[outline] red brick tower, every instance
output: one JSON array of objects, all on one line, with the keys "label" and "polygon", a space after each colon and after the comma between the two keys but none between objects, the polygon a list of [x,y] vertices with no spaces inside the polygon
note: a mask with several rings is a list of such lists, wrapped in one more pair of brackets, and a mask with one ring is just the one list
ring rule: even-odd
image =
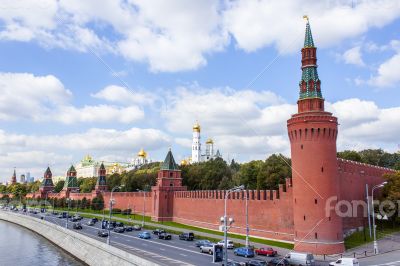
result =
[{"label": "red brick tower", "polygon": [[[336,151],[337,125],[337,118],[330,113],[324,111],[324,99],[321,92],[321,83],[318,77],[317,68],[317,57],[309,23],[307,19],[304,47],[301,51],[302,55],[302,78],[299,84],[300,94],[298,102],[298,113],[293,115],[287,122],[289,139],[291,143],[291,157],[292,161],[294,221],[295,239],[295,250],[312,252],[316,254],[333,254],[343,252],[344,248],[341,218],[333,211],[326,213],[326,203],[330,198],[339,196],[337,161]],[[330,204],[335,205],[336,200]]]},{"label": "red brick tower", "polygon": [[45,198],[48,192],[50,192],[54,190],[54,185],[52,179],[52,173],[49,167],[45,170],[44,177],[41,185],[39,189],[42,198]]},{"label": "red brick tower", "polygon": [[11,179],[10,183],[12,184],[16,184],[17,181],[16,176],[16,170],[14,167],[14,171],[12,176]]},{"label": "red brick tower", "polygon": [[173,155],[170,149],[158,173],[157,182],[156,186],[152,186],[153,206],[153,213],[152,220],[157,221],[172,221],[173,215],[173,207],[174,191],[182,191],[188,189],[182,185],[181,172],[176,164]]},{"label": "red brick tower", "polygon": [[102,192],[107,191],[106,175],[106,171],[105,167],[103,163],[102,162],[98,171],[98,176],[95,188],[95,191]]}]

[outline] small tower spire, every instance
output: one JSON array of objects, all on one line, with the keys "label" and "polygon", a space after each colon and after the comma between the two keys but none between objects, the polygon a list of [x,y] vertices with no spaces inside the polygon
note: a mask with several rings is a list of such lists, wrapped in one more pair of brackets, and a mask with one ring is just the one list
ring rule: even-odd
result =
[{"label": "small tower spire", "polygon": [[317,56],[316,52],[317,48],[315,47],[308,16],[304,16],[307,22],[306,23],[305,37],[304,46],[301,51],[302,55],[302,75],[301,80],[299,83],[299,89],[298,112],[324,111],[324,100],[322,96],[321,87],[321,82],[318,75],[317,67]]}]

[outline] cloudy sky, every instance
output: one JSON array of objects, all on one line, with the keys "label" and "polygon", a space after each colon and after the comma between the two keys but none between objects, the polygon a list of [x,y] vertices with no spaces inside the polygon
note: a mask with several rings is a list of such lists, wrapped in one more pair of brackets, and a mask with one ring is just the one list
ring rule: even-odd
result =
[{"label": "cloudy sky", "polygon": [[302,15],[309,15],[315,42],[318,47],[319,72],[327,108],[339,117],[340,127],[338,149],[382,148],[391,152],[398,150],[400,125],[400,1],[388,0],[279,0],[197,1],[175,0],[101,0],[2,0],[0,6],[0,181],[9,180],[13,167],[17,167],[17,175],[29,171],[35,176],[41,176],[48,164],[56,175],[63,175],[70,164],[78,162],[85,154],[91,154],[96,159],[108,161],[129,161],[142,146],[154,160],[162,160],[170,146],[178,160],[190,155],[191,127],[197,119],[202,127],[202,139],[212,137],[225,158],[243,161],[266,158],[269,154],[279,152],[289,155],[289,145],[286,130],[286,121],[295,110],[300,76],[300,51],[304,37],[305,24]]}]

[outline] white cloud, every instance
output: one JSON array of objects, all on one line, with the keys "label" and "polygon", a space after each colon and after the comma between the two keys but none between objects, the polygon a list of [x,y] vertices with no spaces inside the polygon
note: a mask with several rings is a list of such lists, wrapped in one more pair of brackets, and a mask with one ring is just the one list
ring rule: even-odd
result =
[{"label": "white cloud", "polygon": [[146,129],[136,128],[120,131],[113,129],[106,129],[92,128],[85,132],[60,135],[38,135],[16,134],[8,133],[0,129],[0,177],[2,177],[3,181],[8,180],[14,166],[18,167],[19,171],[30,172],[36,176],[41,175],[48,164],[56,168],[52,173],[56,175],[63,175],[69,164],[78,162],[84,154],[91,153],[95,158],[110,161],[117,161],[121,160],[126,162],[133,157],[140,148],[145,147],[150,154],[155,151],[161,148],[165,151],[168,146],[172,143],[170,136],[159,130],[150,128]]},{"label": "white cloud", "polygon": [[248,51],[253,51],[268,46],[274,46],[282,53],[297,51],[301,45],[304,32],[304,23],[301,18],[305,13],[310,16],[315,39],[320,48],[333,45],[347,38],[359,36],[374,27],[383,27],[400,16],[400,5],[398,1],[386,0],[371,0],[359,1],[352,6],[349,1],[299,1],[295,0],[279,1],[265,1],[247,0],[227,1],[207,0],[194,2],[179,0],[163,1],[159,0],[143,1],[131,0],[127,1],[103,0],[100,6],[96,0],[81,1],[77,0],[49,0],[35,1],[31,0],[17,1],[5,0],[0,11],[0,18],[4,23],[4,28],[0,33],[0,40],[35,41],[46,47],[57,47],[84,52],[108,52],[121,55],[127,59],[147,63],[151,71],[161,71],[172,72],[196,69],[207,64],[207,55],[224,50],[230,44],[232,35],[238,48]]},{"label": "white cloud", "polygon": [[342,56],[341,56],[343,61],[347,64],[351,64],[359,66],[365,66],[365,64],[362,58],[361,49],[361,47],[360,46],[356,46],[344,52]]},{"label": "white cloud", "polygon": [[156,96],[150,93],[144,93],[137,91],[128,90],[127,88],[115,85],[111,85],[106,87],[98,92],[91,95],[93,97],[106,100],[110,102],[125,104],[151,104],[155,102]]},{"label": "white cloud", "polygon": [[24,118],[36,120],[40,119],[41,115],[46,112],[50,112],[55,106],[65,104],[72,95],[70,91],[64,88],[63,84],[55,77],[51,75],[43,76],[34,76],[33,74],[25,73],[0,73],[0,120],[11,120],[19,118]]},{"label": "white cloud", "polygon": [[337,43],[347,38],[354,37],[366,32],[372,27],[381,27],[395,20],[400,14],[400,4],[398,1],[386,0],[381,0],[377,1],[373,0],[359,1],[352,7],[350,1],[270,1],[241,0],[230,2],[229,7],[224,14],[225,22],[225,26],[234,37],[237,42],[239,47],[247,51],[253,51],[269,45],[274,45],[282,53],[294,52],[298,50],[302,42],[304,23],[301,18],[304,14],[308,14],[310,18],[315,41],[319,47],[326,47]]},{"label": "white cloud", "polygon": [[389,59],[381,64],[378,68],[376,74],[370,78],[367,82],[369,85],[378,87],[382,88],[387,87],[393,87],[399,83],[400,81],[399,68],[400,70],[400,53],[397,53]]},{"label": "white cloud", "polygon": [[94,95],[98,98],[105,99],[112,102],[125,101],[130,101],[129,105],[125,107],[108,105],[88,105],[81,107],[75,107],[69,102],[73,95],[69,90],[65,88],[61,81],[52,75],[42,76],[37,76],[27,73],[0,73],[0,120],[19,120],[23,119],[41,122],[47,122],[54,121],[67,124],[90,122],[95,123],[113,122],[126,123],[131,123],[140,120],[144,118],[144,112],[136,103],[145,104],[151,102],[153,98],[150,95],[137,93],[133,94],[121,87],[110,86]]}]

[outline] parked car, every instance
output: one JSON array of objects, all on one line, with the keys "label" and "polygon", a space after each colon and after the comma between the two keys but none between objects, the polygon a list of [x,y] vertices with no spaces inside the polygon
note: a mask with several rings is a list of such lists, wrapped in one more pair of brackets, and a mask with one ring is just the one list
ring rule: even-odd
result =
[{"label": "parked car", "polygon": [[62,219],[63,217],[63,215],[61,214],[56,217]]},{"label": "parked car", "polygon": [[84,218],[80,216],[81,215],[75,214],[73,217],[78,220],[82,220]]},{"label": "parked car", "polygon": [[247,263],[235,261],[230,260],[227,262],[227,266],[245,266],[246,264]]},{"label": "parked car", "polygon": [[76,217],[73,217],[69,219],[73,222],[76,222],[80,220]]},{"label": "parked car", "polygon": [[91,222],[92,220],[95,224],[96,223],[98,222],[98,218],[91,218]]},{"label": "parked car", "polygon": [[341,258],[337,260],[328,264],[331,266],[339,265],[348,266],[359,266],[359,262],[357,258]]},{"label": "parked car", "polygon": [[124,224],[121,222],[116,222],[115,225],[115,227],[124,227]]},{"label": "parked car", "polygon": [[309,253],[302,253],[294,252],[290,252],[285,258],[287,259],[290,265],[315,265],[315,262],[313,254]]},{"label": "parked car", "polygon": [[275,256],[277,255],[277,251],[270,247],[266,247],[268,248],[263,248],[255,249],[255,253],[256,255],[271,256]]},{"label": "parked car", "polygon": [[159,239],[169,240],[173,239],[172,238],[171,234],[165,233],[167,232],[161,232],[163,233],[159,233],[158,236]]},{"label": "parked car", "polygon": [[125,231],[129,232],[133,231],[133,227],[131,226],[125,226]]},{"label": "parked car", "polygon": [[154,231],[153,229],[153,234],[158,235],[162,233],[165,233],[165,230],[161,229],[155,229]]},{"label": "parked car", "polygon": [[212,244],[212,242],[208,240],[199,240],[195,242],[196,247],[200,247],[206,244]]},{"label": "parked car", "polygon": [[202,246],[200,246],[200,252],[203,253],[207,253],[211,255],[213,254],[213,244],[206,244]]},{"label": "parked car", "polygon": [[290,264],[288,260],[284,258],[276,258],[272,259],[272,260],[268,262],[268,266],[289,266]]},{"label": "parked car", "polygon": [[254,249],[249,247],[239,247],[234,250],[234,254],[237,256],[242,256],[247,258],[248,257],[254,257],[255,255]]},{"label": "parked car", "polygon": [[151,239],[151,234],[149,232],[145,231],[140,233],[139,233],[138,237],[142,239]]},{"label": "parked car", "polygon": [[108,231],[106,230],[99,230],[98,232],[98,236],[103,237],[108,237]]},{"label": "parked car", "polygon": [[79,230],[82,229],[82,225],[78,222],[75,222],[73,225],[73,229]]},{"label": "parked car", "polygon": [[125,232],[125,228],[123,227],[115,227],[113,230],[114,232],[121,233]]},{"label": "parked car", "polygon": [[192,241],[194,240],[194,234],[191,232],[187,232],[189,233],[183,233],[179,235],[179,239],[181,240]]},{"label": "parked car", "polygon": [[133,230],[138,231],[142,230],[141,229],[141,226],[139,225],[134,225],[133,228]]},{"label": "parked car", "polygon": [[90,219],[87,223],[88,226],[93,226],[96,224],[91,220]]},{"label": "parked car", "polygon": [[[227,240],[227,247],[228,249],[232,249],[234,248],[234,244],[232,240]],[[225,247],[225,243],[224,240],[222,240],[217,243],[217,244],[222,246]]]},{"label": "parked car", "polygon": [[250,261],[246,262],[246,266],[267,266],[267,262],[263,260],[248,260]]}]

